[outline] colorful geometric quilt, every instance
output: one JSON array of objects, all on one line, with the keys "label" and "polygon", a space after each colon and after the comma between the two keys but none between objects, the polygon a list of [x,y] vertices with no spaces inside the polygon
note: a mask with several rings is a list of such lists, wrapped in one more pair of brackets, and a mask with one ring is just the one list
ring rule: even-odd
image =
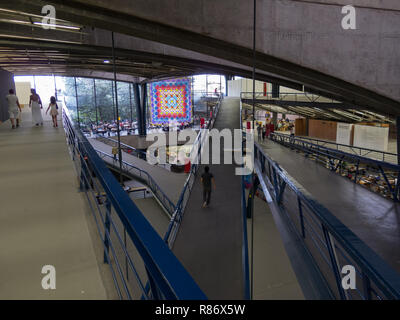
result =
[{"label": "colorful geometric quilt", "polygon": [[192,122],[191,86],[191,82],[190,78],[181,78],[179,79],[174,79],[151,83],[150,87],[151,97],[151,122],[154,124],[168,123],[169,121],[186,122]]}]

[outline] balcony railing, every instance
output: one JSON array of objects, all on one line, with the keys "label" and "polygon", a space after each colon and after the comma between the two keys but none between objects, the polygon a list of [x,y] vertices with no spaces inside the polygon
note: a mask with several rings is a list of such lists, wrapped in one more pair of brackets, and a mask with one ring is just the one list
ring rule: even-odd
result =
[{"label": "balcony railing", "polygon": [[182,299],[207,299],[193,279],[153,228],[108,169],[105,164],[82,133],[71,120],[68,114],[68,110],[64,107],[63,114],[63,120],[66,137],[72,159],[78,174],[81,188],[87,199],[99,236],[98,240],[103,249],[104,263],[109,265],[117,294],[120,299],[165,299],[169,300]]},{"label": "balcony railing", "polygon": [[[400,299],[400,275],[396,272],[360,239],[330,212],[316,201],[310,194],[281,168],[268,155],[259,145],[255,143],[255,161],[261,172],[259,178],[267,182],[271,196],[277,205],[281,214],[286,216],[301,238],[327,283],[334,298],[339,299],[363,299],[370,300],[375,299],[379,300],[386,299]],[[346,290],[342,284],[342,271],[344,266],[354,266],[356,288]]]}]

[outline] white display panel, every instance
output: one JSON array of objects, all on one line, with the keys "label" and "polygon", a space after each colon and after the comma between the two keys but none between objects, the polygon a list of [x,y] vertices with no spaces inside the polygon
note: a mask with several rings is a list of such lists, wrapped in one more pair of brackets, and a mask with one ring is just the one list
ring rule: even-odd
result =
[{"label": "white display panel", "polygon": [[240,94],[242,90],[241,85],[242,87],[242,83],[241,79],[237,79],[239,80],[229,80],[228,83],[228,96],[231,97],[240,97]]},{"label": "white display panel", "polygon": [[359,125],[354,125],[354,141],[353,145],[357,147],[361,147],[376,150],[383,151],[387,151],[388,145],[389,132],[389,128]]},{"label": "white display panel", "polygon": [[31,83],[29,82],[15,82],[16,92],[16,94],[20,103],[21,104],[26,105],[30,104],[29,103],[31,92],[30,93],[31,87]]},{"label": "white display panel", "polygon": [[352,124],[344,123],[337,123],[337,132],[336,143],[341,144],[350,145],[351,141],[351,136]]}]

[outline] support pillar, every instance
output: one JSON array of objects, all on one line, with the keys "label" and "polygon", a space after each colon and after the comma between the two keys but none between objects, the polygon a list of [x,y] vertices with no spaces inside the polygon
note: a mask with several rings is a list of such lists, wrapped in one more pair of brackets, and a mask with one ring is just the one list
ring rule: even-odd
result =
[{"label": "support pillar", "polygon": [[396,125],[397,133],[396,131],[397,151],[397,158],[399,166],[400,164],[400,116],[396,116]]},{"label": "support pillar", "polygon": [[147,84],[141,84],[141,104],[142,132],[139,134],[142,136],[146,136],[147,134],[146,122],[147,114]]},{"label": "support pillar", "polygon": [[93,77],[93,82],[94,98],[95,113],[96,119],[96,125],[98,128],[99,123],[98,114],[97,97],[96,82],[96,81]]},{"label": "support pillar", "polygon": [[129,93],[130,109],[130,122],[132,126],[133,118],[132,102],[132,94],[131,87],[131,83],[129,83]]},{"label": "support pillar", "polygon": [[136,109],[138,128],[138,134],[141,135],[143,122],[142,119],[142,115],[141,108],[139,84],[138,83],[134,83],[133,85],[134,95]]},{"label": "support pillar", "polygon": [[80,123],[79,108],[79,104],[78,97],[77,88],[76,77],[74,77],[75,94],[76,98],[76,104],[77,118],[79,129],[80,127]]},{"label": "support pillar", "polygon": [[56,78],[54,74],[53,75],[53,80],[54,84],[55,96],[54,96],[56,99],[57,102],[58,100],[57,87],[56,82]]},{"label": "support pillar", "polygon": [[228,94],[228,82],[229,80],[233,80],[234,77],[231,75],[226,75],[225,78],[226,85],[225,86],[225,96],[228,96],[229,92]]},{"label": "support pillar", "polygon": [[112,95],[113,111],[113,119],[114,121],[117,120],[116,117],[115,100],[115,95],[114,82],[112,82]]},{"label": "support pillar", "polygon": [[276,129],[277,127],[277,121],[278,123],[277,119],[278,115],[277,112],[272,112],[272,123]]},{"label": "support pillar", "polygon": [[278,84],[274,84],[273,82],[272,87],[272,98],[279,98],[280,92],[280,86]]}]

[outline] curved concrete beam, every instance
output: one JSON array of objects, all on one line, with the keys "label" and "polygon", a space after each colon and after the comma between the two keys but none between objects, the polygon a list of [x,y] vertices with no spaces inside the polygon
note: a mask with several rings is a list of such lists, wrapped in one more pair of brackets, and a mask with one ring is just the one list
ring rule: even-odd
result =
[{"label": "curved concrete beam", "polygon": [[[357,30],[343,30],[341,26],[342,17],[340,0],[326,1],[313,1],[257,0],[257,43],[256,68],[260,71],[266,71],[302,83],[312,89],[317,89],[342,98],[348,102],[356,104],[388,114],[398,114],[400,109],[400,81],[398,75],[400,71],[399,57],[400,53],[400,14],[395,7],[397,0],[380,1],[385,4],[384,10],[368,7],[373,2],[366,0],[354,0],[357,10]],[[123,0],[106,1],[102,0],[72,0],[67,2],[59,0],[41,1],[35,1],[35,6],[52,3],[56,6],[58,18],[64,19],[154,41],[249,66],[253,65],[251,46],[252,39],[253,9],[249,2],[237,0],[221,1],[195,0],[175,0],[172,6],[170,1],[136,0],[133,6],[131,1]],[[32,3],[31,1],[15,0],[12,5],[23,7]]]}]

